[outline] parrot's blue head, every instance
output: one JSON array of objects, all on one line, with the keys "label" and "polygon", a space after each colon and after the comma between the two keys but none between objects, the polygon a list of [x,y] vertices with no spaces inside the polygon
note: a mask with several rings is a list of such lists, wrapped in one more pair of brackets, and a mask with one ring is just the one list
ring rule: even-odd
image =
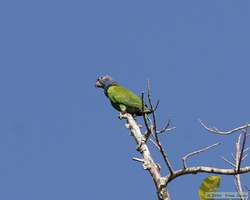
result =
[{"label": "parrot's blue head", "polygon": [[112,77],[108,75],[102,75],[104,76],[100,76],[97,80],[95,84],[95,87],[99,88],[103,88],[105,91],[111,86],[117,83],[112,79]]}]

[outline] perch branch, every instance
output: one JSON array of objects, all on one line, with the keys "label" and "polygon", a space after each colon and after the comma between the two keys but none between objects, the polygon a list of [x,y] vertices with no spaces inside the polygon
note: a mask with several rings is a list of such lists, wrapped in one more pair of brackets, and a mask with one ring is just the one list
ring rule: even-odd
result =
[{"label": "perch branch", "polygon": [[139,151],[142,156],[143,164],[144,169],[148,171],[150,174],[154,182],[157,191],[158,199],[161,200],[170,200],[169,195],[165,187],[164,186],[161,174],[158,166],[153,159],[150,152],[148,147],[145,141],[144,135],[141,132],[139,127],[134,119],[131,115],[127,113],[123,114],[120,113],[120,117],[126,119],[128,124],[127,128],[129,128],[132,136],[135,140],[135,141],[138,146],[137,150]]}]

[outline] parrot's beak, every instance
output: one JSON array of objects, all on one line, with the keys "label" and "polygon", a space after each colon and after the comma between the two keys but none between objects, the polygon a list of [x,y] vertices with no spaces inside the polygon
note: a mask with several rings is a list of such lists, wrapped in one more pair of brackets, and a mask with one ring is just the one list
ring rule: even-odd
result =
[{"label": "parrot's beak", "polygon": [[102,86],[102,85],[98,79],[95,84],[96,89],[97,88],[101,88]]}]

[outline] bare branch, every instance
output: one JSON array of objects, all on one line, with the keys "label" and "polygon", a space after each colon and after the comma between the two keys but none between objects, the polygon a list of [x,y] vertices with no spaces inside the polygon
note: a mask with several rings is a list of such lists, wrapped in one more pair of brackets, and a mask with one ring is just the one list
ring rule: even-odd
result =
[{"label": "bare branch", "polygon": [[243,200],[242,195],[243,190],[242,189],[240,175],[238,174],[236,175],[235,176],[235,181],[236,189],[239,195],[240,199],[241,200]]},{"label": "bare branch", "polygon": [[236,165],[222,156],[221,157],[222,159],[233,167],[234,167],[235,169]]},{"label": "bare branch", "polygon": [[242,157],[242,161],[249,155],[247,154],[246,154]]},{"label": "bare branch", "polygon": [[160,148],[156,142],[152,139],[150,137],[150,140],[159,151],[160,149]]},{"label": "bare branch", "polygon": [[150,110],[152,111],[153,121],[154,126],[153,129],[155,133],[157,129],[156,127],[156,123],[155,110],[154,110],[151,98],[151,89],[150,82],[148,79],[147,86],[148,99],[150,106]]},{"label": "bare branch", "polygon": [[168,132],[175,129],[177,127],[170,127],[169,129],[170,123],[171,122],[169,119],[165,127],[159,131],[157,131],[157,134],[162,134],[160,133]]},{"label": "bare branch", "polygon": [[165,185],[166,187],[168,183],[174,179],[180,176],[186,175],[189,174],[206,173],[218,174],[227,175],[232,175],[248,173],[250,172],[250,166],[244,167],[239,169],[241,170],[237,171],[234,169],[226,169],[213,167],[199,166],[197,167],[193,167],[183,168],[174,172],[172,175],[169,175],[164,178]]},{"label": "bare branch", "polygon": [[167,166],[170,173],[171,174],[173,174],[173,170],[174,171],[169,159],[168,158],[168,157],[162,145],[161,145],[157,131],[157,126],[156,122],[155,109],[154,110],[151,98],[151,88],[149,80],[148,83],[148,88],[147,86],[148,90],[148,99],[150,106],[151,111],[152,109],[153,123],[153,130],[156,142],[159,148],[159,150],[161,154],[166,165]]},{"label": "bare branch", "polygon": [[165,151],[164,150],[160,142],[157,133],[156,136],[156,142],[158,145],[160,149],[160,152],[163,157],[164,161],[167,166],[169,170],[170,174],[173,174],[174,171],[172,166]]},{"label": "bare branch", "polygon": [[165,128],[161,129],[163,130],[157,131],[157,134],[160,134],[169,132],[177,128],[175,127],[171,127],[166,129]]},{"label": "bare branch", "polygon": [[243,153],[246,153],[249,149],[249,147],[248,147],[244,149]]},{"label": "bare branch", "polygon": [[235,176],[234,182],[235,186],[235,190],[238,192],[239,195],[240,191],[240,190],[238,186],[236,175]]},{"label": "bare branch", "polygon": [[133,157],[132,160],[139,162],[140,162],[144,163],[144,159]]},{"label": "bare branch", "polygon": [[[243,140],[241,150],[239,155],[239,159],[237,167],[237,172],[240,168],[243,156],[243,154],[245,147],[247,135],[247,127],[244,131],[243,129]],[[239,146],[240,144],[240,138],[239,140]]]},{"label": "bare branch", "polygon": [[137,150],[139,151],[142,156],[142,160],[140,159],[134,159],[140,162],[143,160],[143,168],[149,172],[154,182],[157,191],[158,199],[161,200],[169,200],[169,195],[163,184],[162,179],[158,165],[155,163],[152,157],[148,147],[146,143],[145,144],[145,139],[141,132],[140,128],[139,127],[134,119],[130,114],[126,113],[124,114],[120,114],[121,118],[122,118],[126,119],[128,124],[129,124],[128,128],[130,129],[131,133],[131,134],[135,140],[135,141],[138,146]]},{"label": "bare branch", "polygon": [[150,136],[152,132],[150,128],[149,127],[146,116],[145,109],[144,96],[144,92],[141,93],[142,107],[142,112],[144,123],[146,127],[147,131],[145,135],[145,142],[147,142],[147,141]]},{"label": "bare branch", "polygon": [[238,131],[240,131],[250,127],[250,124],[246,124],[242,126],[226,131],[221,131],[215,127],[209,127],[206,125],[200,120],[199,119],[200,124],[207,130],[210,132],[221,135],[228,135]]},{"label": "bare branch", "polygon": [[[240,170],[241,163],[242,161],[247,155],[243,156],[245,150],[246,153],[248,151],[245,149],[245,145],[247,136],[247,128],[243,130],[242,129],[242,133],[239,136],[237,141],[235,145],[235,168],[237,172]],[[235,177],[235,183],[237,191],[241,200],[243,200],[242,193],[243,192],[242,187],[240,176],[240,174],[236,174]],[[241,137],[243,134],[243,138],[242,145],[241,144]]]},{"label": "bare branch", "polygon": [[186,155],[182,158],[183,164],[183,168],[187,168],[186,161],[189,157],[196,155],[205,151],[216,146],[220,145],[222,143],[215,143],[215,144],[208,146],[204,148],[200,149],[196,151],[194,151]]},{"label": "bare branch", "polygon": [[[146,128],[146,133],[142,135],[140,127],[135,120],[131,114],[127,113],[120,113],[120,117],[127,120],[127,128],[130,129],[131,134],[135,141],[137,145],[137,150],[140,154],[142,158],[133,157],[132,160],[142,163],[143,168],[148,171],[154,182],[157,192],[158,200],[170,200],[170,199],[166,186],[167,188],[168,183],[176,178],[184,175],[202,173],[207,173],[227,175],[231,175],[235,176],[235,184],[238,192],[241,195],[242,190],[240,178],[240,174],[246,173],[250,173],[250,166],[245,167],[241,167],[241,163],[247,156],[247,152],[250,148],[245,148],[246,139],[249,135],[246,130],[250,127],[250,122],[244,125],[230,130],[224,131],[219,130],[215,127],[210,127],[208,126],[200,120],[199,121],[202,126],[208,131],[216,134],[223,135],[228,135],[238,131],[242,131],[244,133],[241,133],[236,144],[236,152],[234,157],[232,153],[232,156],[235,163],[232,162],[221,156],[222,159],[234,168],[220,168],[204,166],[191,167],[187,167],[187,160],[191,157],[208,150],[221,144],[220,142],[211,145],[187,154],[182,158],[183,168],[175,171],[160,140],[160,134],[166,132],[172,131],[176,127],[170,127],[170,119],[166,124],[164,128],[160,130],[157,130],[156,110],[157,110],[159,103],[158,99],[155,106],[153,106],[152,99],[151,86],[149,80],[147,83],[147,95],[148,99],[149,107],[145,104],[144,99],[144,91],[141,95],[142,105],[142,114],[143,118]],[[155,162],[148,147],[147,142],[148,139],[154,144],[159,151],[170,173],[166,177],[161,176],[161,168],[159,164]],[[149,109],[151,114],[150,119],[147,114]],[[243,135],[243,140],[241,146],[241,135]]]},{"label": "bare branch", "polygon": [[231,155],[232,159],[236,162],[236,159],[234,155],[233,154],[232,152]]},{"label": "bare branch", "polygon": [[160,100],[157,100],[155,107],[154,106],[153,111],[156,111],[160,102]]},{"label": "bare branch", "polygon": [[235,144],[235,160],[236,170],[238,170],[238,168],[240,160],[241,149],[240,146],[241,138],[241,134],[240,134],[236,143]]}]

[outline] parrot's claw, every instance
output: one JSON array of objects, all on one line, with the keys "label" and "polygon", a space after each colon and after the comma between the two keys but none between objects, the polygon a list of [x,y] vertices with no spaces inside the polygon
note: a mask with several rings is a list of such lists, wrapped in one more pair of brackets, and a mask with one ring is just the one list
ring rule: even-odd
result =
[{"label": "parrot's claw", "polygon": [[127,113],[125,112],[119,112],[118,118],[121,120],[127,117],[124,115]]}]

